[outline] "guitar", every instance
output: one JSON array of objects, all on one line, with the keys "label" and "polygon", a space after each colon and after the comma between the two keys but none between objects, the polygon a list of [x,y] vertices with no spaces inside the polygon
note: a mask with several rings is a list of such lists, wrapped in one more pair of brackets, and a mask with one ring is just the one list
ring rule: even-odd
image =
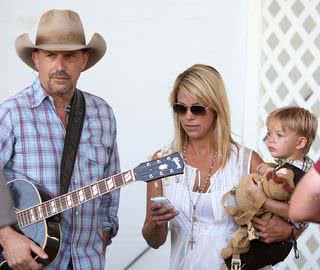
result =
[{"label": "guitar", "polygon": [[[18,232],[23,234],[32,240],[41,247],[48,255],[48,259],[44,260],[37,256],[34,256],[35,260],[40,263],[46,265],[50,264],[55,258],[59,252],[61,235],[59,223],[56,215],[66,210],[80,205],[83,203],[101,196],[130,183],[137,181],[149,182],[160,178],[183,173],[184,167],[184,161],[178,153],[173,154],[154,160],[142,163],[135,168],[108,178],[100,180],[89,185],[54,198],[50,198],[33,184],[29,181],[21,179],[13,180],[7,184],[12,196],[13,201],[16,211],[17,223],[13,228]],[[8,265],[4,257],[2,248],[0,246],[0,270],[7,270],[11,269]]]}]

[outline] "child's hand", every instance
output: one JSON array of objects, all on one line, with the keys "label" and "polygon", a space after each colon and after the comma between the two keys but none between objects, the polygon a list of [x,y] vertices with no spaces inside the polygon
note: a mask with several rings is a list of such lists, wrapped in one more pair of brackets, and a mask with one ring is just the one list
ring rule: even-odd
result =
[{"label": "child's hand", "polygon": [[262,164],[258,165],[256,172],[260,175],[264,176],[268,174],[271,170],[272,172],[274,168],[269,165],[265,163],[260,163]]},{"label": "child's hand", "polygon": [[265,192],[264,192],[262,183],[260,179],[256,179],[252,178],[247,184],[247,188],[249,192],[249,193],[252,197],[257,199],[258,198],[263,201],[267,199]]}]

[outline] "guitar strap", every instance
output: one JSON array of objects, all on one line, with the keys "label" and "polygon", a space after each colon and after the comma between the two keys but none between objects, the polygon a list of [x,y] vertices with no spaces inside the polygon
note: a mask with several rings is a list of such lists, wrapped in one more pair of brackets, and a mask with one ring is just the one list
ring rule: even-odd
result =
[{"label": "guitar strap", "polygon": [[68,118],[65,138],[64,143],[63,153],[61,161],[60,178],[60,195],[67,193],[69,188],[70,182],[73,172],[76,157],[81,135],[85,117],[85,109],[86,107],[84,95],[81,91],[76,89],[76,90],[71,102],[71,109],[69,113]]}]

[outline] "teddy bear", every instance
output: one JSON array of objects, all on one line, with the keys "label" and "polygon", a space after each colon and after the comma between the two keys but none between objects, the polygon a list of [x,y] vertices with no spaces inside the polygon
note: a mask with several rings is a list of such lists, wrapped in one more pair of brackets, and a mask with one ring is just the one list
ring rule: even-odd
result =
[{"label": "teddy bear", "polygon": [[[251,222],[252,218],[255,216],[266,220],[272,218],[272,213],[266,210],[262,207],[267,198],[283,201],[288,201],[294,189],[294,173],[291,169],[285,168],[281,168],[277,170],[270,171],[264,176],[254,173],[241,177],[239,186],[223,195],[222,202],[227,212],[234,218],[235,222],[239,225],[239,229],[234,233],[232,238],[229,242],[227,247],[223,248],[220,255],[225,259],[229,258],[234,254],[240,254],[247,253],[250,248],[250,241],[258,238],[257,237]],[[260,182],[262,187],[261,192],[252,192],[248,187],[248,181],[253,181],[256,183]],[[230,205],[226,206],[224,204],[230,194],[235,196],[237,206]]]}]

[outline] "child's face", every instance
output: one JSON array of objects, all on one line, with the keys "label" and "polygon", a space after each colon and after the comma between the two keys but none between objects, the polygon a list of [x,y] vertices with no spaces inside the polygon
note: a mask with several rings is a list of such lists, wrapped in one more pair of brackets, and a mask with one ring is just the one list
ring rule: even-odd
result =
[{"label": "child's face", "polygon": [[300,159],[301,154],[298,148],[300,136],[294,131],[290,129],[283,127],[282,123],[277,119],[273,119],[269,122],[268,129],[267,146],[269,151],[273,158],[297,159]]}]

